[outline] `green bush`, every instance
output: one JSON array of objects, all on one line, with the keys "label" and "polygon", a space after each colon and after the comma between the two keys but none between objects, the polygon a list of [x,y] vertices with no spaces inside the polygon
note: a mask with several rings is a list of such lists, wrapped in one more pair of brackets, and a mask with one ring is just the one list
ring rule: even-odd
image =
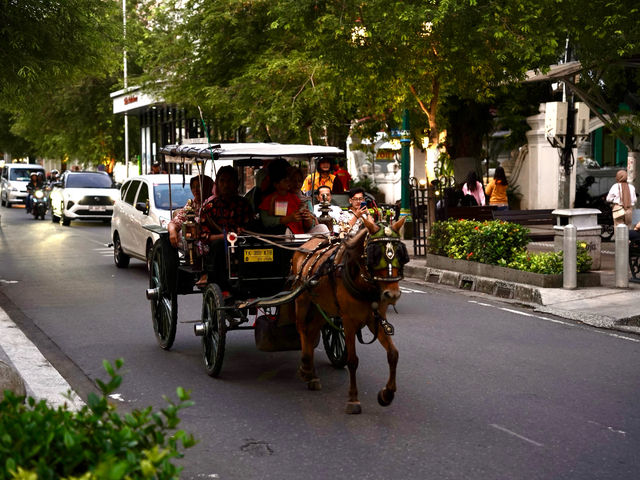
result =
[{"label": "green bush", "polygon": [[450,220],[443,222],[434,222],[429,239],[429,253],[445,256],[450,258],[471,260],[496,265],[501,261],[509,263],[518,253],[525,251],[528,240],[528,229],[520,225],[496,220],[481,222],[469,220]]},{"label": "green bush", "polygon": [[[563,251],[558,252],[531,253],[525,252],[521,252],[510,263],[500,263],[500,265],[515,269],[537,273],[548,274],[563,274]],[[577,247],[577,271],[581,273],[587,272],[591,269],[592,259],[586,248],[586,244],[582,242],[578,242]]]},{"label": "green bush", "polygon": [[[563,252],[530,253],[526,251],[529,230],[525,227],[514,223],[498,221],[490,221],[480,222],[468,220],[450,220],[443,222],[434,222],[429,239],[429,253],[454,258],[474,261],[543,274],[561,274],[563,270]],[[590,270],[592,261],[584,242],[578,242],[577,249],[577,271],[582,273]]]},{"label": "green bush", "polygon": [[124,362],[120,359],[115,361],[115,368],[107,361],[102,362],[111,379],[108,383],[96,381],[103,395],[90,394],[86,405],[76,412],[71,411],[64,407],[52,408],[43,401],[37,402],[30,396],[24,404],[24,397],[17,397],[8,391],[0,406],[0,479],[36,479],[43,480],[63,478],[74,479],[177,479],[182,468],[174,465],[171,460],[182,457],[178,447],[189,448],[195,444],[193,437],[176,428],[180,421],[177,414],[181,409],[192,405],[188,392],[181,388],[177,388],[178,404],[165,397],[168,406],[155,413],[150,407],[121,415],[116,412],[116,408],[108,402],[107,396],[119,386],[122,379],[117,373]]}]

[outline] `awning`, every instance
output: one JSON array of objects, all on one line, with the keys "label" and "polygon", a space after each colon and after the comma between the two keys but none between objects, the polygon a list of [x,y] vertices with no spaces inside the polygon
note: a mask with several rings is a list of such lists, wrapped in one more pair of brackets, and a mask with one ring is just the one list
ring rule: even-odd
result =
[{"label": "awning", "polygon": [[582,65],[580,61],[572,61],[564,64],[552,65],[547,73],[543,73],[538,70],[530,70],[526,72],[526,78],[523,83],[551,80],[549,81],[560,80],[572,76],[579,72],[583,69]]}]

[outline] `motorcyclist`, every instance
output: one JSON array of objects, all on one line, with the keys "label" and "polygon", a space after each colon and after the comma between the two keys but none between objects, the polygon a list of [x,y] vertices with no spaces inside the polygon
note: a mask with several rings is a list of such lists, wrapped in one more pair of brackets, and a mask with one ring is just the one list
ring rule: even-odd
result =
[{"label": "motorcyclist", "polygon": [[49,184],[50,183],[52,184],[58,181],[59,173],[60,172],[56,169],[52,169],[50,172]]},{"label": "motorcyclist", "polygon": [[35,191],[39,189],[42,189],[44,181],[44,176],[42,172],[32,172],[30,175],[30,180],[27,186],[27,192],[28,192],[26,200],[26,212],[27,214],[31,213],[32,203],[32,197]]}]

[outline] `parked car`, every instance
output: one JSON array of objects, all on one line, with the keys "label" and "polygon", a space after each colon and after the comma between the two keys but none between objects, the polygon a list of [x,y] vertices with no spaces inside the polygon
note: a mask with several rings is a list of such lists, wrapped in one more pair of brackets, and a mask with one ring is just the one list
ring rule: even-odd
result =
[{"label": "parked car", "polygon": [[[184,206],[188,199],[193,198],[189,183],[191,176],[173,175],[143,175],[132,177],[125,181],[120,190],[120,197],[115,203],[111,226],[111,237],[113,244],[115,265],[120,268],[127,268],[132,257],[145,261],[149,264],[151,249],[154,243],[158,239],[158,235],[144,228],[147,225],[159,225],[165,228],[171,219],[171,212]],[[169,176],[172,184],[169,190]]]},{"label": "parked car", "polygon": [[110,222],[113,210],[113,205],[120,194],[110,176],[104,172],[78,171],[65,171],[62,175],[59,182],[53,183],[50,195],[51,214],[53,223],[59,221],[65,226],[69,226],[72,220],[82,220]]},{"label": "parked car", "polygon": [[10,163],[3,166],[0,176],[0,202],[2,205],[10,208],[12,204],[25,203],[27,195],[27,184],[29,183],[31,173],[36,172],[40,172],[45,173],[45,169],[39,164]]}]

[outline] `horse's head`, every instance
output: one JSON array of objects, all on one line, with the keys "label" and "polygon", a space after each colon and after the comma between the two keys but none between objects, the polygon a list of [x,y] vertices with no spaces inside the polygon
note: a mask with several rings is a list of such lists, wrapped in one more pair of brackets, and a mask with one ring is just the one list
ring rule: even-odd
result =
[{"label": "horse's head", "polygon": [[377,224],[372,221],[362,218],[369,234],[364,243],[364,256],[367,275],[370,280],[379,286],[381,293],[381,300],[394,305],[400,297],[399,281],[403,279],[403,266],[410,261],[406,246],[401,240],[399,232],[407,217],[403,217],[391,225]]}]

